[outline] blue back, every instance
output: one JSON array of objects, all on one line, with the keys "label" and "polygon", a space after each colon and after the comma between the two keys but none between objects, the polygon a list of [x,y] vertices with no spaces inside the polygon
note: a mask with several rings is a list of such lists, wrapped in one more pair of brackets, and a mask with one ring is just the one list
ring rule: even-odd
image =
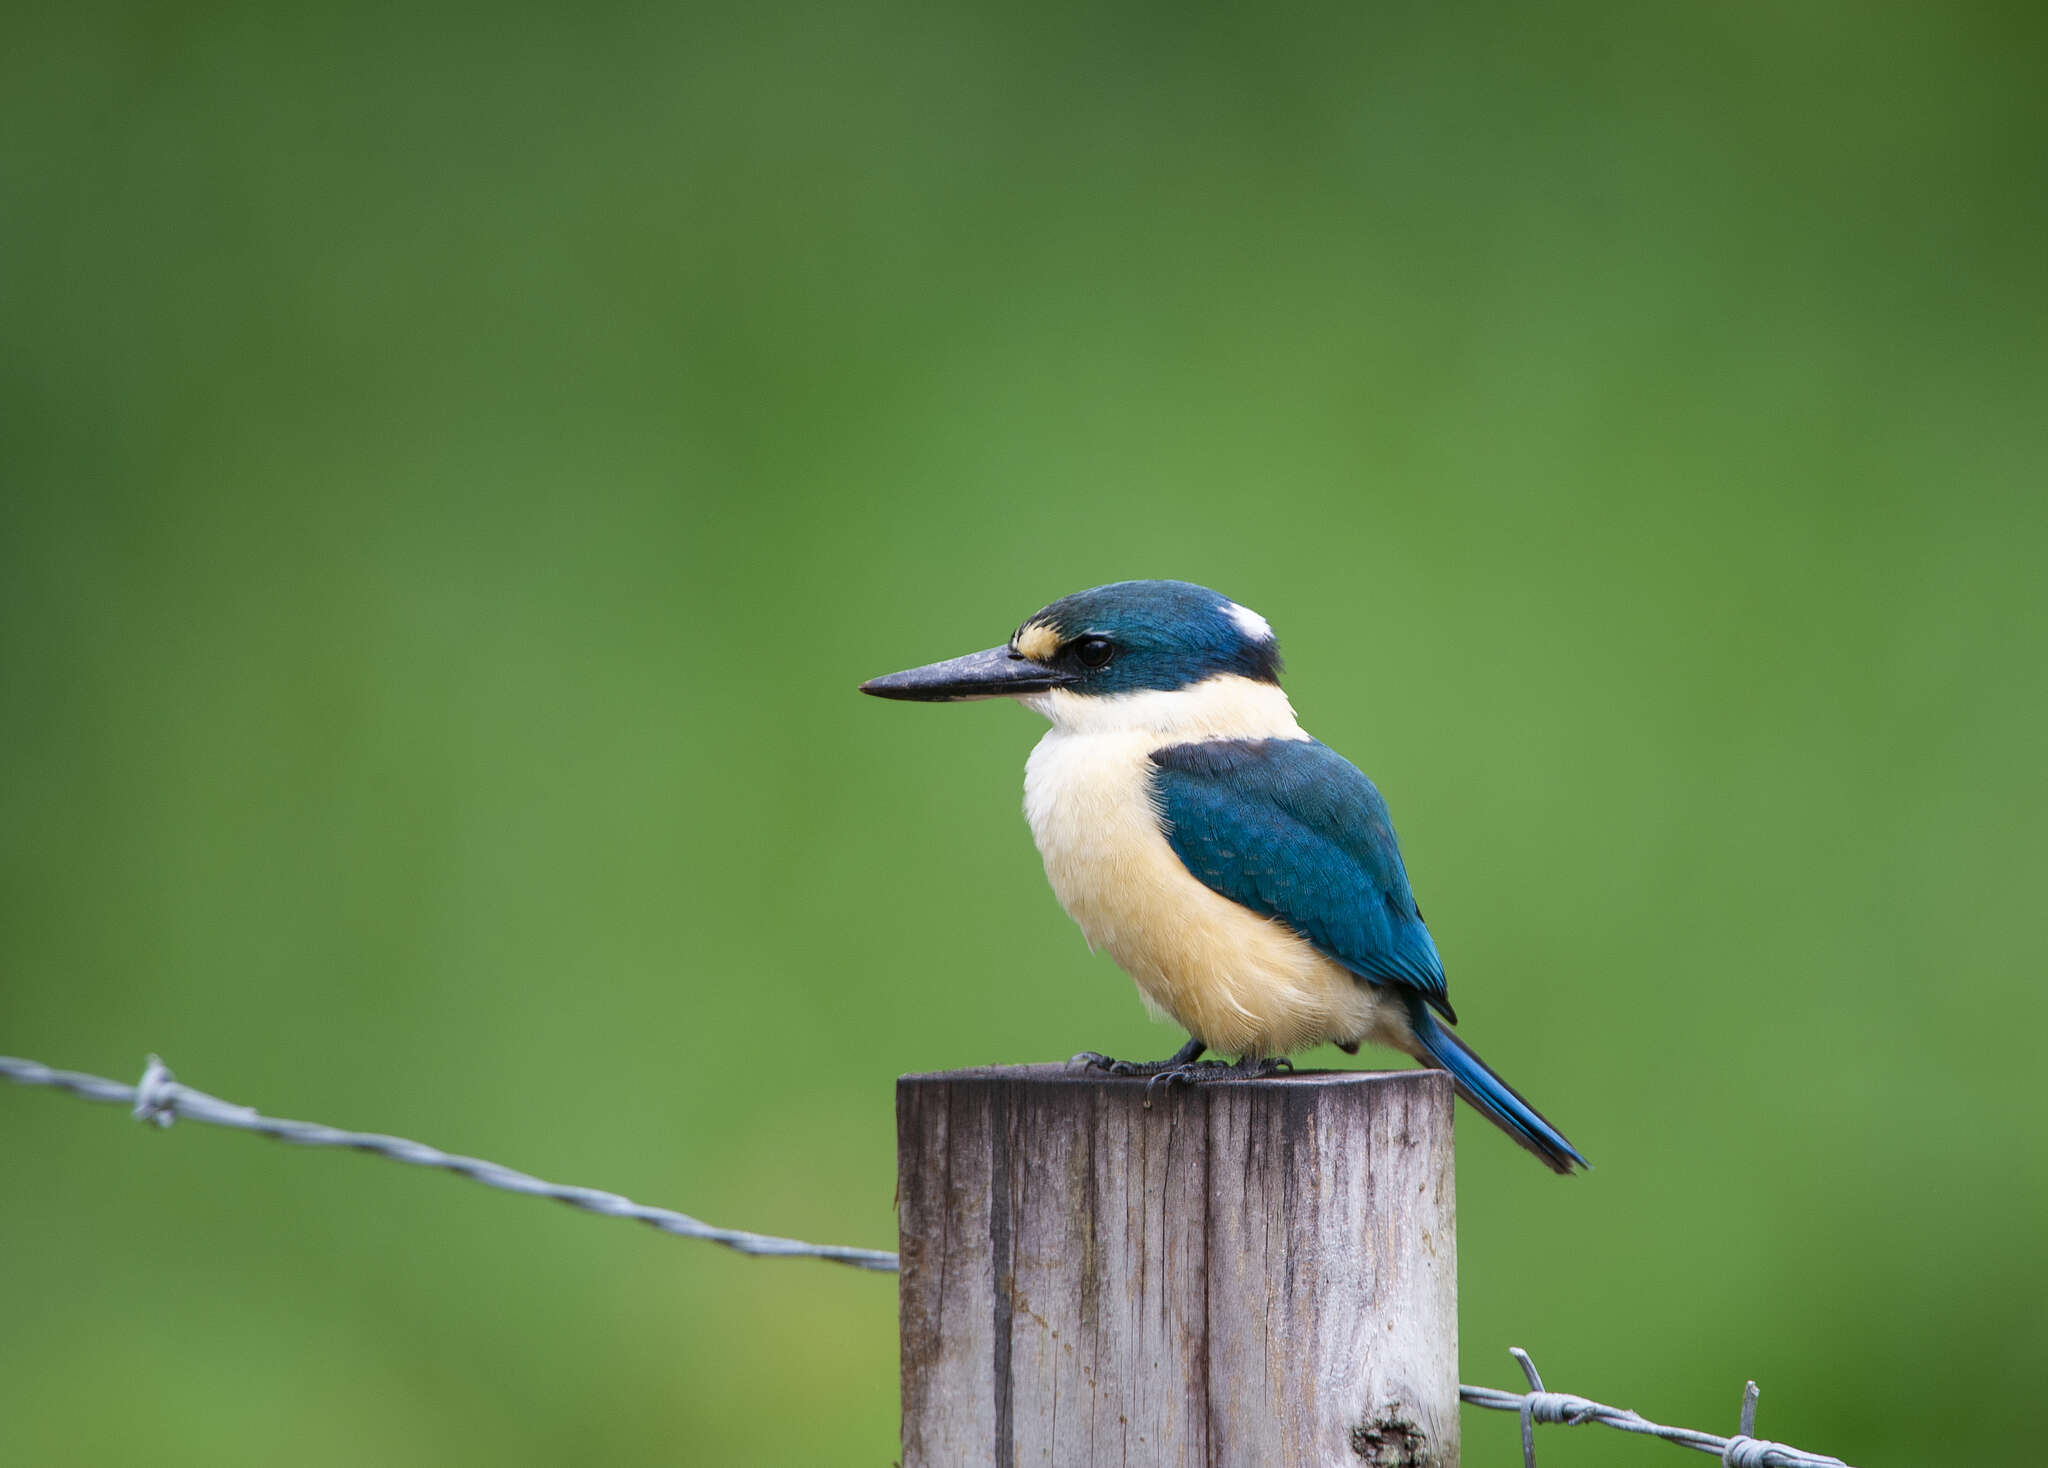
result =
[{"label": "blue back", "polygon": [[1219,740],[1166,746],[1152,753],[1153,779],[1168,841],[1188,871],[1212,890],[1264,916],[1283,921],[1328,957],[1366,980],[1407,986],[1453,1023],[1442,964],[1413,897],[1386,805],[1370,779],[1336,752],[1313,740]]}]

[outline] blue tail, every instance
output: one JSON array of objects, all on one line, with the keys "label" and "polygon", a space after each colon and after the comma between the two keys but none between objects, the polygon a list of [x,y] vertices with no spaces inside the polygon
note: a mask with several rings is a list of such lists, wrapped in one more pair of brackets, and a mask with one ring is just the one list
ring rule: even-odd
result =
[{"label": "blue tail", "polygon": [[1556,1172],[1569,1175],[1575,1168],[1590,1165],[1565,1137],[1496,1074],[1452,1032],[1441,1026],[1421,1003],[1412,1004],[1411,1023],[1416,1042],[1434,1064],[1451,1074],[1458,1094]]}]

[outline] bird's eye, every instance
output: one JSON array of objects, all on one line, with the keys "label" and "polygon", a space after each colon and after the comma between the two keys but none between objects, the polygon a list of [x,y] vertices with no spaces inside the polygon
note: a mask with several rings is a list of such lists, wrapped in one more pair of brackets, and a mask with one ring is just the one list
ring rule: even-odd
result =
[{"label": "bird's eye", "polygon": [[1087,668],[1099,668],[1105,665],[1112,659],[1115,649],[1108,639],[1097,636],[1081,638],[1073,646],[1074,655]]}]

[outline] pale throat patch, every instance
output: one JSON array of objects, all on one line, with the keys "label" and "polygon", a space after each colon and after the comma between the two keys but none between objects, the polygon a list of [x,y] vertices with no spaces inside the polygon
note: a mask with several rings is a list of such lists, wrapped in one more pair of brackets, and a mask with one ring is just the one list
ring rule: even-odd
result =
[{"label": "pale throat patch", "polygon": [[1045,623],[1033,622],[1022,627],[1013,639],[1011,646],[1029,660],[1043,663],[1047,662],[1059,651],[1060,639],[1056,631]]},{"label": "pale throat patch", "polygon": [[1062,688],[1024,696],[1017,700],[1052,721],[1056,731],[1077,734],[1141,733],[1188,739],[1218,738],[1307,740],[1310,736],[1301,728],[1286,695],[1278,685],[1233,674],[1220,674],[1184,688],[1169,691],[1151,690],[1108,695],[1076,693]]}]

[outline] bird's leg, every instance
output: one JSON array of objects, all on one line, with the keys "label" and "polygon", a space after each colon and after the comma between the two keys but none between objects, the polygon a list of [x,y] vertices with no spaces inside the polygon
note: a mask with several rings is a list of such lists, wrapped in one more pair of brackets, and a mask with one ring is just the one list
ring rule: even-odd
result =
[{"label": "bird's leg", "polygon": [[1156,1076],[1184,1069],[1197,1063],[1207,1048],[1204,1042],[1190,1037],[1188,1042],[1166,1060],[1154,1062],[1133,1062],[1114,1059],[1096,1052],[1082,1052],[1071,1058],[1070,1064],[1092,1070],[1098,1070],[1111,1075],[1133,1077]]}]

